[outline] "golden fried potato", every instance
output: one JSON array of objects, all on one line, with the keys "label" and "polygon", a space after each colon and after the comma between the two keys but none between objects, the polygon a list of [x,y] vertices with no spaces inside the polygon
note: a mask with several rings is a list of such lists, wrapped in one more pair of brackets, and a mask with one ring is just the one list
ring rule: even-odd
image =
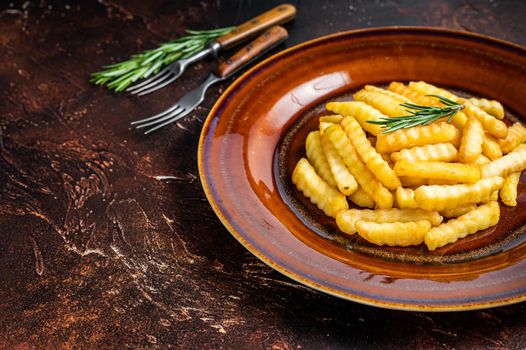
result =
[{"label": "golden fried potato", "polygon": [[336,182],[333,176],[326,158],[322,145],[321,137],[319,131],[314,131],[309,133],[306,139],[306,154],[310,164],[312,164],[317,173],[321,176],[323,180],[333,187],[336,187]]},{"label": "golden fried potato", "polygon": [[485,131],[489,134],[498,138],[506,138],[508,131],[506,124],[502,121],[485,112],[481,109],[475,106],[468,101],[465,101],[465,111],[467,115],[476,118],[482,125]]},{"label": "golden fried potato", "polygon": [[504,109],[501,103],[495,100],[490,100],[483,98],[478,99],[476,98],[471,98],[467,100],[469,101],[469,102],[483,110],[489,114],[499,119],[503,119],[505,114]]},{"label": "golden fried potato", "polygon": [[341,122],[341,126],[354,146],[357,153],[369,169],[386,188],[393,190],[402,185],[394,171],[390,168],[388,164],[376,151],[371,145],[359,123],[352,117],[345,117]]},{"label": "golden fried potato", "polygon": [[412,103],[412,101],[408,98],[399,94],[398,93],[387,90],[371,85],[365,85],[364,90],[378,93],[382,93],[398,101],[400,104],[405,103]]},{"label": "golden fried potato", "polygon": [[370,105],[384,114],[391,117],[409,115],[406,109],[400,105],[401,103],[398,99],[386,94],[380,92],[370,91],[363,89],[353,95],[354,100],[361,101]]},{"label": "golden fried potato", "polygon": [[398,176],[413,177],[432,179],[449,180],[458,182],[475,183],[480,179],[480,172],[478,167],[473,165],[456,163],[436,162],[429,162],[421,161],[411,162],[403,160],[396,162],[394,170]]},{"label": "golden fried potato", "polygon": [[348,209],[348,204],[345,196],[332,187],[319,176],[312,165],[305,158],[301,158],[298,162],[294,170],[292,177],[292,181],[300,191],[323,211],[327,216],[335,217],[338,212],[342,210]]},{"label": "golden fried potato", "polygon": [[418,205],[414,197],[414,190],[409,188],[399,187],[396,189],[395,196],[396,202],[398,207],[402,209],[417,209]]},{"label": "golden fried potato", "polygon": [[508,128],[508,135],[503,139],[499,139],[498,142],[501,148],[502,153],[506,154],[508,153],[526,141],[526,128],[517,122]]},{"label": "golden fried potato", "polygon": [[427,184],[430,185],[455,185],[463,182],[459,181],[443,179],[427,179]]},{"label": "golden fried potato", "polygon": [[[482,146],[482,154],[491,160],[494,160],[500,158],[503,154],[497,139],[496,139],[490,135],[485,134]],[[508,136],[510,136],[510,129],[512,128],[508,128]]]},{"label": "golden fried potato", "polygon": [[356,152],[354,147],[348,138],[345,132],[340,125],[335,124],[324,130],[325,134],[343,160],[345,164],[363,190],[369,195],[378,206],[380,208],[391,208],[393,204],[393,197],[389,190],[382,185],[365,165]]},{"label": "golden fried potato", "polygon": [[431,228],[431,225],[429,221],[424,220],[413,222],[377,223],[360,220],[355,224],[359,235],[370,243],[378,245],[399,246],[405,246],[418,245],[424,242],[424,237]]},{"label": "golden fried potato", "polygon": [[356,205],[363,208],[370,208],[370,209],[374,208],[375,203],[374,202],[368,194],[359,186],[358,185],[358,189],[353,193],[349,196],[349,199]]},{"label": "golden fried potato", "polygon": [[444,217],[449,219],[452,218],[456,218],[467,213],[468,212],[473,210],[478,206],[475,204],[468,204],[462,206],[451,209],[440,211],[440,214]]},{"label": "golden fried potato", "polygon": [[343,118],[343,116],[341,115],[326,115],[328,116],[323,116],[319,117],[319,122],[332,123],[336,123],[336,124],[340,123]]},{"label": "golden fried potato", "polygon": [[450,143],[439,143],[437,144],[414,147],[408,149],[404,149],[398,152],[391,153],[391,159],[395,162],[402,160],[411,161],[409,162],[420,161],[434,161],[451,162],[456,161],[458,156],[458,152],[456,148]]},{"label": "golden fried potato", "polygon": [[420,125],[412,128],[404,129],[400,129],[389,133],[377,135],[377,139],[376,148],[379,153],[390,153],[402,150],[402,149],[425,145],[451,142],[455,140],[460,140],[460,131],[453,125],[442,122],[440,123],[435,123],[425,126]]},{"label": "golden fried potato", "polygon": [[429,221],[433,226],[437,226],[441,224],[443,219],[439,213],[435,211],[427,211],[420,209],[404,209],[392,208],[388,209],[378,209],[374,210],[364,209],[351,209],[337,213],[336,220],[338,227],[344,232],[351,235],[357,231],[355,224],[358,220],[364,220],[378,223],[397,222],[407,222],[425,220]]},{"label": "golden fried potato", "polygon": [[424,106],[441,106],[437,99],[421,94],[407,86],[399,82],[391,82],[388,88],[388,90],[403,96],[410,100],[413,103]]},{"label": "golden fried potato", "polygon": [[379,111],[365,103],[357,101],[351,101],[349,102],[331,102],[327,103],[326,108],[327,110],[346,116],[351,116],[356,119],[364,130],[375,136],[379,134],[382,130],[382,126],[380,125],[369,123],[366,121],[377,121],[387,117]]},{"label": "golden fried potato", "polygon": [[428,180],[423,178],[411,177],[399,176],[402,186],[407,187],[417,187],[422,185],[426,185],[428,184]]},{"label": "golden fried potato", "polygon": [[495,176],[500,176],[504,177],[511,173],[515,172],[519,172],[526,169],[526,145],[521,145],[511,152],[502,157],[482,166],[480,169],[482,178],[487,178]]},{"label": "golden fried potato", "polygon": [[488,228],[497,224],[500,217],[500,209],[498,203],[495,201],[491,201],[455,219],[449,220],[448,222],[436,227],[430,229],[425,236],[425,244],[427,245],[428,249],[432,251],[447,244],[455,242],[459,239],[484,229]]},{"label": "golden fried potato", "polygon": [[420,186],[415,191],[415,199],[419,207],[425,210],[431,211],[436,210],[440,211],[459,207],[464,205],[490,201],[492,193],[502,187],[504,180],[502,177],[496,176],[486,179],[482,179],[474,184],[444,185],[446,186],[436,185]]},{"label": "golden fried potato", "polygon": [[479,166],[479,168],[482,166],[491,162],[491,160],[482,154],[477,157],[477,159],[471,164]]},{"label": "golden fried potato", "polygon": [[339,190],[343,195],[349,196],[358,189],[358,185],[352,174],[350,173],[342,159],[332,144],[324,134],[321,137],[323,149],[330,169]]},{"label": "golden fried potato", "polygon": [[504,184],[500,190],[500,197],[503,203],[508,206],[512,206],[512,207],[517,205],[517,189],[521,176],[521,172],[516,172],[508,175],[505,178]]},{"label": "golden fried potato", "polygon": [[472,117],[469,117],[465,126],[462,133],[461,144],[459,149],[458,158],[461,163],[471,163],[475,161],[482,152],[482,147],[484,139],[484,130],[481,123],[476,119]]}]

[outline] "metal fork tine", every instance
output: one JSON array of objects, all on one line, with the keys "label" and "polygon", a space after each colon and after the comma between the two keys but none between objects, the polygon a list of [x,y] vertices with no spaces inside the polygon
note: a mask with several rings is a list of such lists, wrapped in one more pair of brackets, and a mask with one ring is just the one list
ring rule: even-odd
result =
[{"label": "metal fork tine", "polygon": [[166,68],[162,70],[158,73],[147,79],[137,84],[135,84],[130,87],[126,89],[126,91],[131,92],[140,88],[152,82],[157,79],[163,75],[167,74],[165,73],[170,73],[170,69],[171,68],[167,67]]},{"label": "metal fork tine", "polygon": [[185,109],[181,107],[179,110],[179,108],[172,112],[173,113],[168,113],[168,114],[149,122],[138,125],[137,126],[136,128],[138,129],[153,125],[160,123],[177,115],[185,111]]},{"label": "metal fork tine", "polygon": [[148,87],[145,87],[139,90],[132,92],[134,94],[138,94],[138,96],[142,96],[143,95],[148,94],[164,87],[170,84],[177,79],[180,75],[181,74],[177,74],[175,75],[174,75],[169,79],[161,83],[146,90],[143,90],[147,88]]},{"label": "metal fork tine", "polygon": [[[172,72],[168,72],[170,73],[165,74],[149,84],[146,85],[138,89],[129,92],[132,94],[138,94],[145,90],[152,88],[154,88],[160,84],[168,79],[170,79],[174,78],[174,73]],[[175,79],[179,76],[175,75]]]},{"label": "metal fork tine", "polygon": [[131,122],[132,125],[141,124],[158,118],[163,116],[168,113],[170,113],[180,107],[178,106],[180,105],[176,104],[166,110],[157,114],[153,116]]},{"label": "metal fork tine", "polygon": [[188,109],[181,113],[180,113],[177,115],[161,124],[154,127],[146,131],[144,134],[148,134],[153,132],[161,128],[178,120],[184,117],[192,111],[194,109]]}]

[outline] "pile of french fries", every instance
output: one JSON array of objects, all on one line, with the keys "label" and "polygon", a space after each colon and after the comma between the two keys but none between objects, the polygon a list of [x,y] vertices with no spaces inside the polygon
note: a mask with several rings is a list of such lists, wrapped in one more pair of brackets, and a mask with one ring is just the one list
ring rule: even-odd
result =
[{"label": "pile of french fries", "polygon": [[[357,233],[366,240],[376,245],[405,246],[425,244],[430,251],[497,224],[500,216],[498,198],[507,206],[517,206],[517,188],[522,170],[526,169],[526,128],[517,122],[508,127],[503,121],[504,109],[498,101],[482,99],[464,99],[448,91],[420,80],[406,85],[394,81],[385,89],[369,85],[353,95],[354,101],[328,103],[326,109],[335,114],[319,117],[319,130],[310,132],[306,140],[306,158],[300,158],[291,177],[297,188],[327,215],[334,218],[340,230],[349,235]],[[439,100],[428,95],[440,95],[463,105],[465,109],[455,114],[450,123],[442,119],[428,124],[382,134],[382,125],[368,123],[382,118],[408,115],[408,111],[400,105],[407,102],[425,106],[440,106]],[[359,209],[349,209],[349,200],[355,204]]]}]

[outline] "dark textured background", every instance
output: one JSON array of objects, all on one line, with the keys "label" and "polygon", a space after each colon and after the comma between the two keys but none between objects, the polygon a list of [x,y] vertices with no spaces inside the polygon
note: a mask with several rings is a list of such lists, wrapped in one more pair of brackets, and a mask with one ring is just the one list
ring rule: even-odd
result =
[{"label": "dark textured background", "polygon": [[[200,29],[236,24],[282,1],[83,1],[73,2],[1,2],[0,11],[0,348],[73,348],[84,349],[123,348],[235,348],[314,349],[327,348],[518,349],[526,347],[526,303],[476,312],[433,314],[389,311],[360,305],[321,294],[286,279],[257,260],[230,236],[209,207],[198,180],[196,150],[201,126],[211,106],[229,82],[211,90],[202,106],[188,117],[149,138],[130,130],[128,123],[137,118],[161,110],[206,76],[213,63],[208,61],[193,66],[176,84],[154,95],[138,99],[122,94],[116,95],[87,83],[89,73],[108,63],[181,34],[185,27]],[[356,28],[390,25],[427,25],[479,32],[526,45],[526,1],[505,1],[312,1],[291,1],[299,7],[297,22],[286,27],[291,31],[288,46],[329,33]]]}]

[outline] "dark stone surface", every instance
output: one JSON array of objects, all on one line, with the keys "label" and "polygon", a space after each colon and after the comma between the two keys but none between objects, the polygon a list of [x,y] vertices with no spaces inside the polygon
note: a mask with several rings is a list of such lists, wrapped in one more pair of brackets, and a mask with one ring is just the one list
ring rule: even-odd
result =
[{"label": "dark stone surface", "polygon": [[[116,95],[87,83],[89,73],[108,63],[181,34],[184,28],[206,28],[236,24],[281,1],[82,1],[67,3],[41,1],[1,2],[0,15],[0,348],[32,349],[185,348],[319,349],[324,348],[437,349],[526,348],[526,303],[482,311],[435,314],[387,311],[329,297],[294,283],[261,263],[232,238],[210,209],[197,178],[196,150],[201,126],[211,106],[229,82],[211,90],[202,106],[188,117],[149,138],[130,130],[128,122],[162,109],[206,76],[213,63],[208,61],[193,66],[176,84],[154,95],[139,99],[122,94]],[[478,32],[526,45],[526,1],[313,1],[294,1],[299,8],[297,21],[287,26],[291,33],[287,46],[333,32],[356,28],[389,25],[431,25]]]}]

